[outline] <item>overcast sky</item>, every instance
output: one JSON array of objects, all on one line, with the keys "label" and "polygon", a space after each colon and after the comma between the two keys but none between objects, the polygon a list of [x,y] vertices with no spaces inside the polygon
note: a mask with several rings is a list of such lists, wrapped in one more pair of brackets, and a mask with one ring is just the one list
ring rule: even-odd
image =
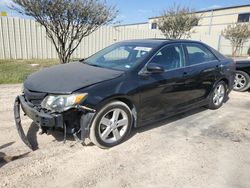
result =
[{"label": "overcast sky", "polygon": [[[106,0],[108,4],[113,5],[115,5],[120,12],[118,19],[123,24],[131,23],[146,22],[149,17],[158,16],[162,10],[162,9],[166,8],[174,3],[179,4],[187,5],[196,10],[203,10],[207,9],[223,7],[239,5],[248,4],[250,4],[250,0],[171,0],[173,1],[165,0]],[[6,11],[8,12],[10,16],[20,16],[8,9],[8,5],[10,5],[11,1],[12,0],[0,0],[0,11]]]}]

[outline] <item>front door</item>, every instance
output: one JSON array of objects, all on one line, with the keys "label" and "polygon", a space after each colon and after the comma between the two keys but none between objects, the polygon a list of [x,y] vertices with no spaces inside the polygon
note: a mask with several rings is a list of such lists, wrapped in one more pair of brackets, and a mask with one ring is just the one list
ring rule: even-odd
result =
[{"label": "front door", "polygon": [[153,63],[158,64],[164,68],[164,72],[152,74],[148,73],[147,76],[142,76],[139,83],[142,87],[140,98],[140,111],[142,123],[146,121],[149,122],[163,118],[168,114],[170,114],[176,111],[181,107],[185,100],[186,91],[185,82],[186,77],[185,58],[184,51],[182,45],[178,44],[172,44],[164,47],[155,54],[148,64]]}]

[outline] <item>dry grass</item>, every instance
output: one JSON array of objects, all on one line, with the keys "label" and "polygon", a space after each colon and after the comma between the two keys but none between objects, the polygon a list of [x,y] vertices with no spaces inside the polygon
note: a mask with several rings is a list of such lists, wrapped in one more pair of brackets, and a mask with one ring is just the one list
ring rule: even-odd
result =
[{"label": "dry grass", "polygon": [[58,60],[54,59],[41,60],[33,59],[31,60],[0,60],[0,84],[20,83],[22,83],[28,75],[32,73],[45,67],[47,67],[58,64]]}]

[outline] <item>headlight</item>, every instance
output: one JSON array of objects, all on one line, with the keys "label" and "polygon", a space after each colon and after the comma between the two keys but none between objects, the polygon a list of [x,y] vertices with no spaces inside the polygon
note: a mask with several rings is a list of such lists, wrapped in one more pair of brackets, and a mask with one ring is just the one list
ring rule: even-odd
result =
[{"label": "headlight", "polygon": [[79,104],[84,100],[85,100],[88,94],[87,93],[83,93],[84,94],[61,95],[50,95],[48,96],[42,101],[41,106],[46,109],[50,110],[54,112],[62,112],[67,110],[74,106]]}]

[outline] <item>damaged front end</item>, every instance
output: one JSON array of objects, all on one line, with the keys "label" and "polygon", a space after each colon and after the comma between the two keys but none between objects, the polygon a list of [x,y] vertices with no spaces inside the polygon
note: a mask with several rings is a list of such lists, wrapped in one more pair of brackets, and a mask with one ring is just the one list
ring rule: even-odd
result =
[{"label": "damaged front end", "polygon": [[16,126],[18,133],[22,140],[30,149],[34,150],[26,135],[22,126],[20,113],[20,109],[22,109],[25,115],[32,119],[41,129],[41,133],[47,133],[47,130],[62,130],[64,133],[64,143],[66,140],[66,134],[73,134],[74,138],[82,143],[84,142],[85,138],[87,138],[89,133],[89,128],[93,118],[95,114],[95,110],[84,106],[79,105],[75,105],[69,108],[62,112],[54,112],[43,108],[39,103],[35,103],[31,100],[27,99],[26,95],[21,95],[16,97],[14,105],[14,115]]}]

